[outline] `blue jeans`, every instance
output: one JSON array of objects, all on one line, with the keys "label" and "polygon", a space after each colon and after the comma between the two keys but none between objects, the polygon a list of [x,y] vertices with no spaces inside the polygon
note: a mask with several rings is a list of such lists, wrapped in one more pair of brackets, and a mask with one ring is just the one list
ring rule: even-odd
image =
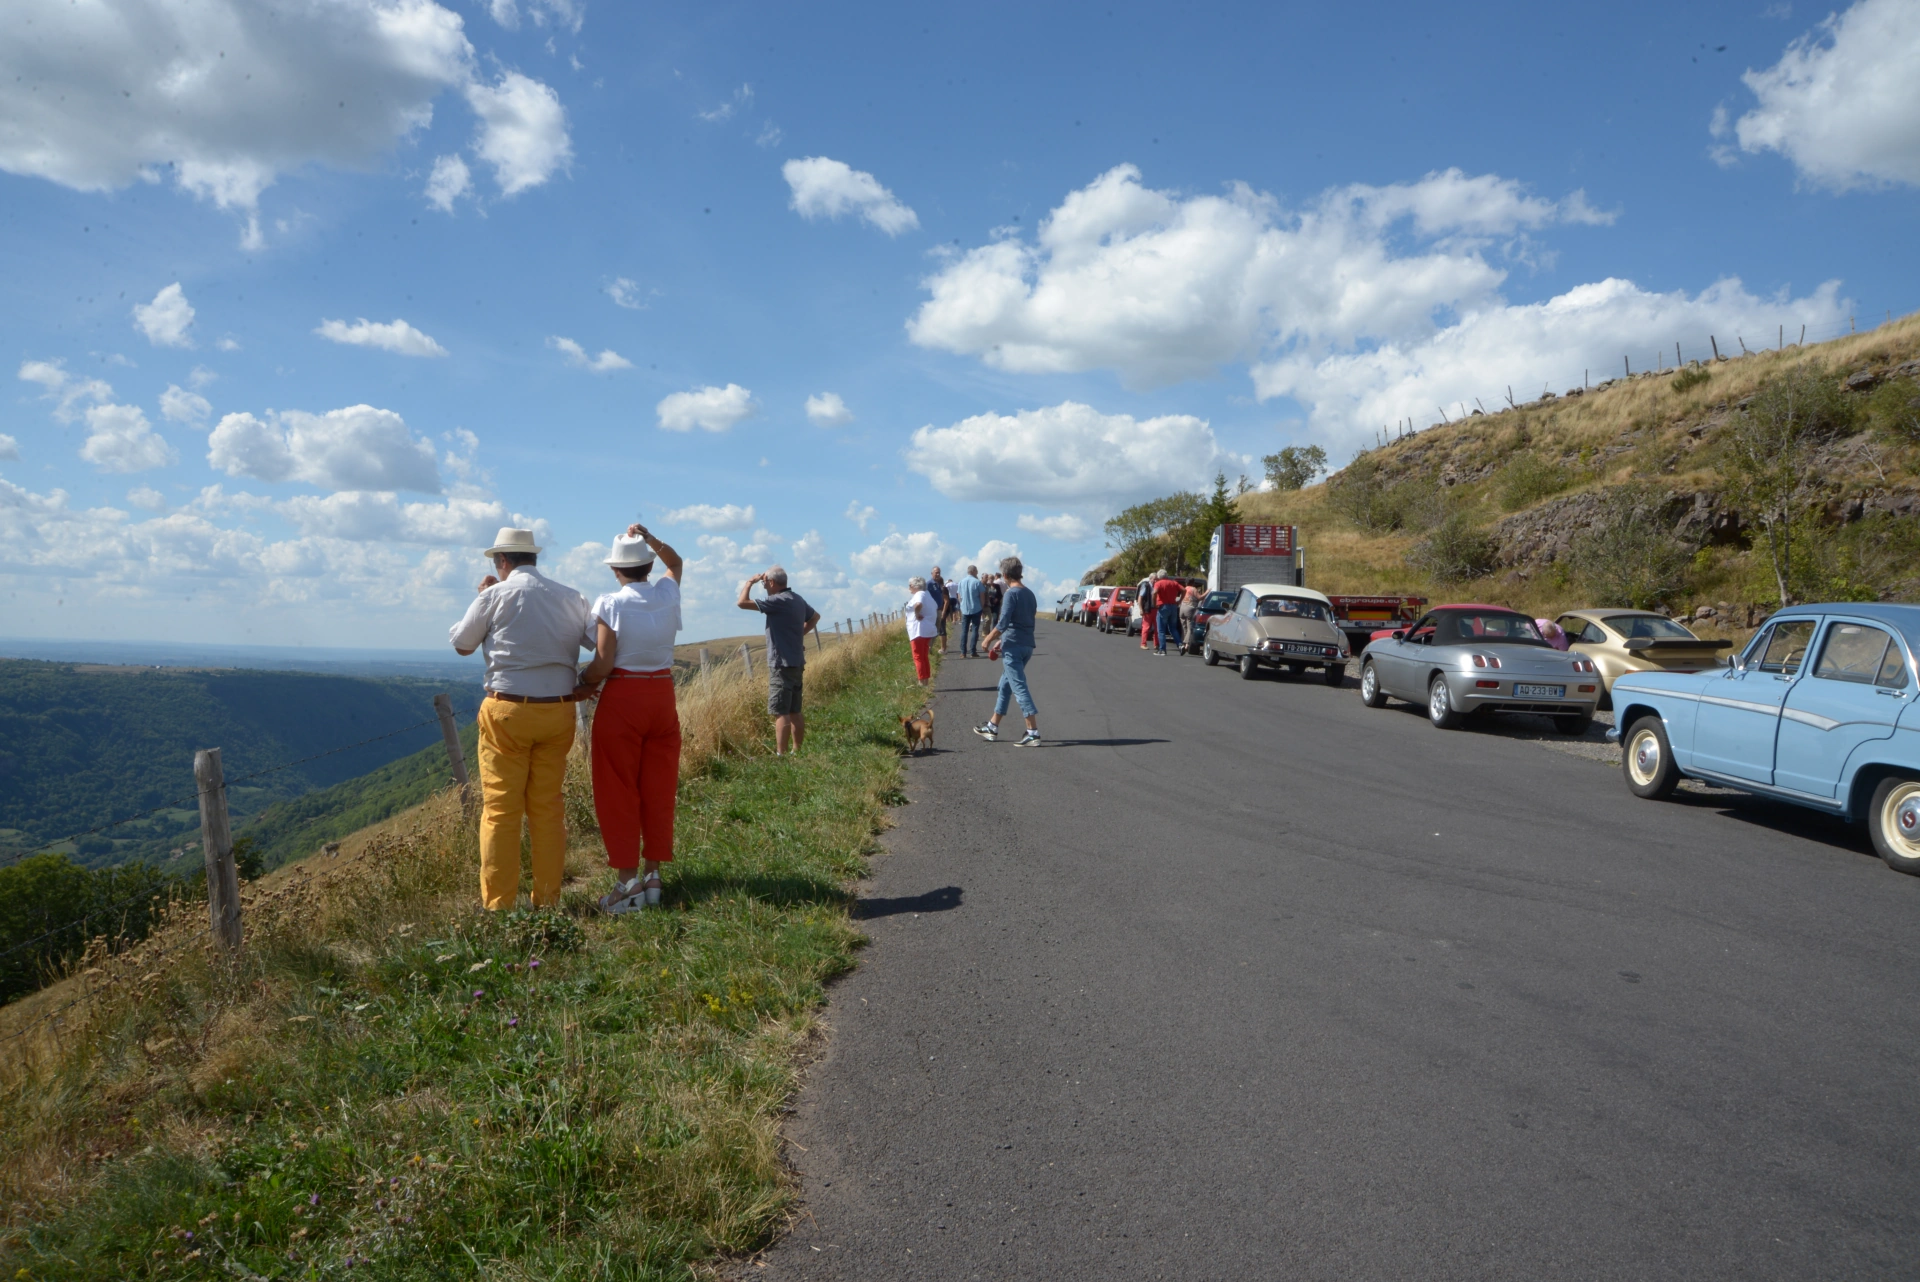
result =
[{"label": "blue jeans", "polygon": [[1157,614],[1157,649],[1164,654],[1170,635],[1177,650],[1181,645],[1181,634],[1178,603],[1159,606]]},{"label": "blue jeans", "polygon": [[1003,672],[998,686],[994,714],[996,718],[1004,715],[1016,699],[1025,717],[1037,717],[1037,709],[1027,685],[1025,667],[1035,648],[1031,645],[1019,647],[1003,646],[1001,654]]},{"label": "blue jeans", "polygon": [[983,634],[983,611],[962,615],[962,629],[960,647],[962,655],[978,656],[979,642]]}]

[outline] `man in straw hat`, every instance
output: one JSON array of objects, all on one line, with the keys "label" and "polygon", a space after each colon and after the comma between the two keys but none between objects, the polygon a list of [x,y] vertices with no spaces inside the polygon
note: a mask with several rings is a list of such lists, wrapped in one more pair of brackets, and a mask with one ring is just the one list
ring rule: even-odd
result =
[{"label": "man in straw hat", "polygon": [[[596,656],[582,678],[590,686],[606,681],[596,714],[591,749],[595,811],[616,885],[599,903],[604,911],[617,915],[661,904],[660,864],[672,861],[679,761],[682,743],[673,678],[674,642],[681,625],[681,556],[638,523],[613,541],[607,563],[620,587],[598,598],[592,610],[597,632]],[[663,568],[653,575],[656,558]]]},{"label": "man in straw hat", "polygon": [[567,757],[575,735],[575,704],[593,692],[580,682],[576,666],[580,649],[593,649],[597,635],[587,601],[580,593],[541,574],[536,567],[539,551],[531,530],[502,528],[486,552],[496,572],[480,581],[478,598],[451,631],[452,645],[461,656],[482,648],[487,663],[486,696],[479,710],[479,765],[484,796],[480,835],[482,900],[490,911],[513,907],[519,884],[521,823],[524,816],[530,833],[534,906],[557,904],[563,879],[566,842],[562,789]]}]

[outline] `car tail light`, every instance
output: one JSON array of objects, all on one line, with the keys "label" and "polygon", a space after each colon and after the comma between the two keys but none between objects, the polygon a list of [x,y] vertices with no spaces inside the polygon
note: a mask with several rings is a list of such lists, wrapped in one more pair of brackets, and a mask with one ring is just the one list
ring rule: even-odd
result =
[{"label": "car tail light", "polygon": [[1494,655],[1484,655],[1476,653],[1471,656],[1473,664],[1476,668],[1485,668],[1498,669],[1502,666],[1499,657]]},{"label": "car tail light", "polygon": [[1597,688],[1593,685],[1582,685],[1578,687],[1578,692],[1583,693],[1594,693]]},{"label": "car tail light", "polygon": [[1576,673],[1593,674],[1597,672],[1595,665],[1589,660],[1576,658],[1573,662],[1573,669]]},{"label": "car tail light", "polygon": [[1475,683],[1476,688],[1487,689],[1498,689],[1499,685],[1499,681],[1489,680],[1477,680]]}]

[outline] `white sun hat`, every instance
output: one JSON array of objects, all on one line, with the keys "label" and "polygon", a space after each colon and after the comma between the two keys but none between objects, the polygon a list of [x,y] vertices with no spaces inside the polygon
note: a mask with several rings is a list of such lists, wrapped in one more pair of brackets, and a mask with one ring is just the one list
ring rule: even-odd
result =
[{"label": "white sun hat", "polygon": [[610,555],[604,563],[612,568],[635,569],[652,564],[655,559],[655,553],[642,537],[617,536],[613,541]]},{"label": "white sun hat", "polygon": [[531,530],[502,527],[498,531],[493,545],[484,550],[484,555],[491,556],[506,554],[539,554],[542,550],[534,541],[534,535]]}]

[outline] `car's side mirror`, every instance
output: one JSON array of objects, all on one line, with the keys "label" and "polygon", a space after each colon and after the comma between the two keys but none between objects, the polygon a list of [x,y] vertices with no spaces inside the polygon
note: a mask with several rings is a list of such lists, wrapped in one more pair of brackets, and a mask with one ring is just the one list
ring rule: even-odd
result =
[{"label": "car's side mirror", "polygon": [[1731,671],[1743,673],[1746,669],[1746,660],[1743,654],[1736,654],[1729,657],[1728,664]]},{"label": "car's side mirror", "polygon": [[1392,632],[1391,637],[1395,640],[1401,640],[1405,639],[1406,633],[1404,629],[1399,629]]}]

